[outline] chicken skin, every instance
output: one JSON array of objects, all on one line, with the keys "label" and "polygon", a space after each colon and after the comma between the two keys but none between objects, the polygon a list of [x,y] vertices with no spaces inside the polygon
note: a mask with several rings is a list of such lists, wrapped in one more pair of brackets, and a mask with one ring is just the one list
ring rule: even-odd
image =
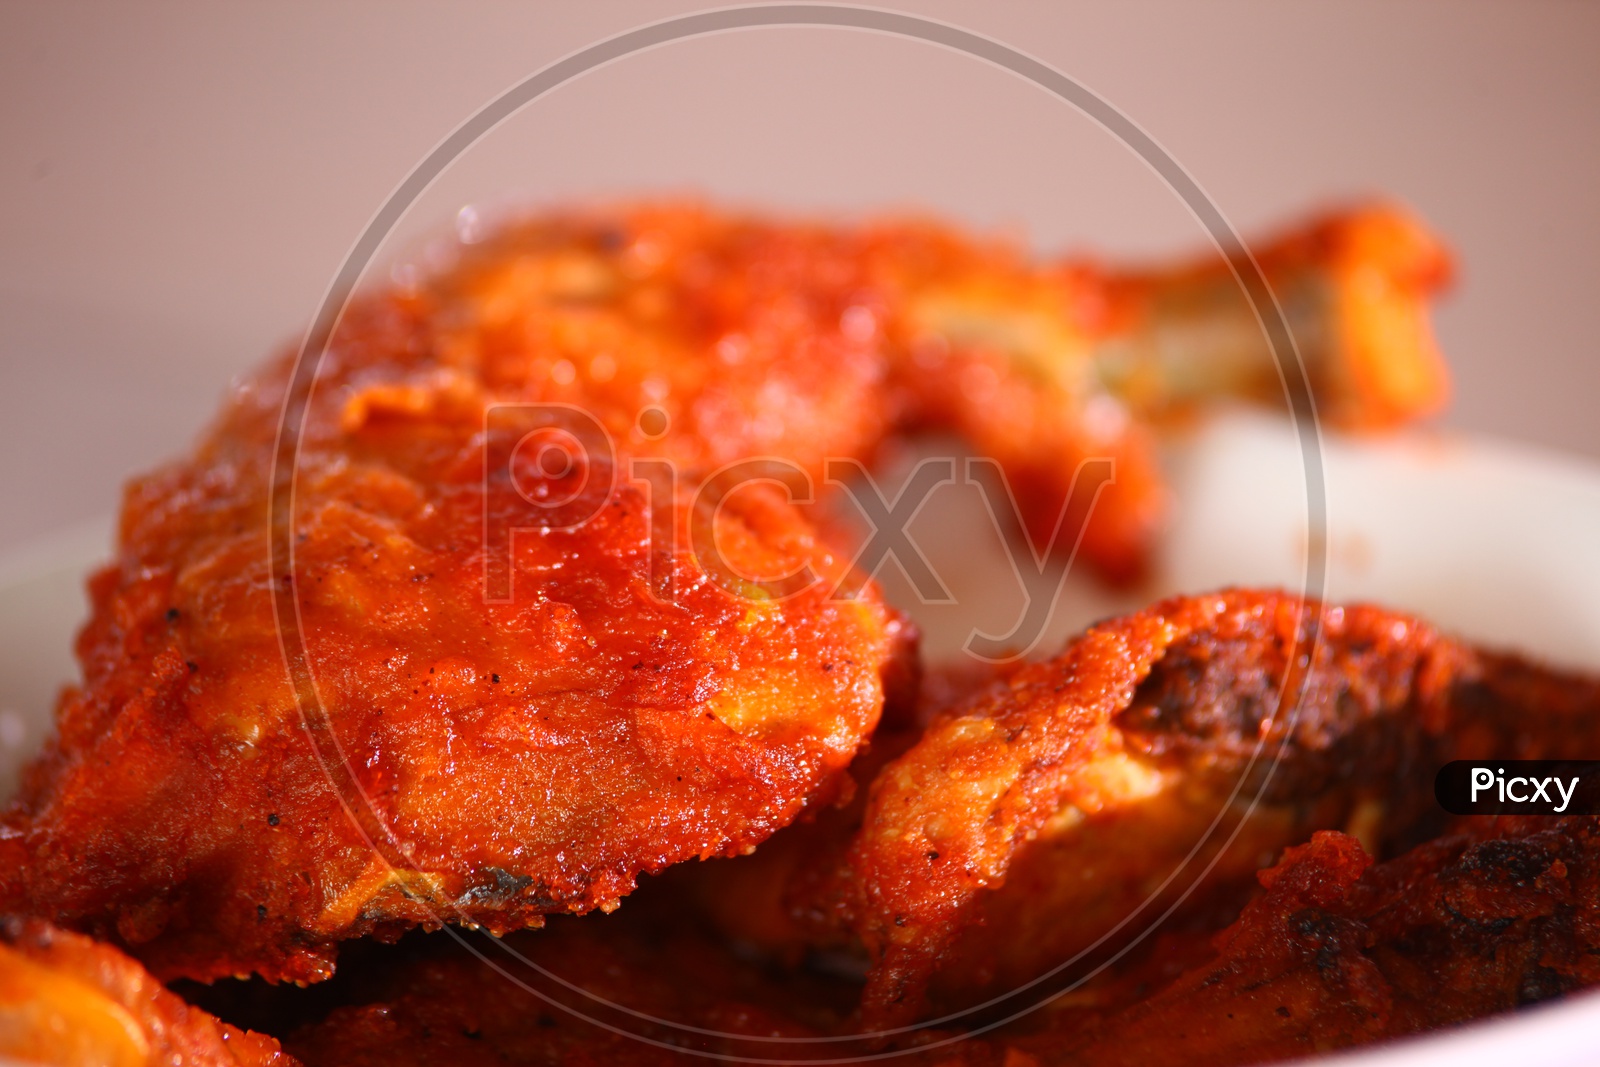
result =
[{"label": "chicken skin", "polygon": [[1346,830],[1384,859],[1446,829],[1432,791],[1435,771],[1453,758],[1585,759],[1600,751],[1600,683],[1470,647],[1409,616],[1365,606],[1334,607],[1275,592],[1232,591],[1172,600],[1092,628],[1051,661],[1002,667],[987,683],[971,676],[942,680],[946,696],[914,723],[879,733],[852,771],[861,787],[852,805],[815,815],[719,876],[713,866],[695,874],[701,904],[729,934],[783,961],[866,946],[862,1028],[888,1033],[921,1020],[966,1025],[1021,1008],[1081,979],[1134,943],[1163,918],[1202,927],[1229,919],[1253,890],[1256,871],[1318,830]]},{"label": "chicken skin", "polygon": [[1193,1063],[1197,1056],[1218,1065],[1249,1064],[1301,1057],[1443,1027],[1561,997],[1600,983],[1600,834],[1595,817],[1474,819],[1456,833],[1425,844],[1394,860],[1375,865],[1356,839],[1334,832],[1319,833],[1260,876],[1266,891],[1248,905],[1238,921],[1214,937],[1214,954],[1141,1003],[1101,1020],[1063,1015],[1041,1021],[1042,1034],[1025,1044],[1041,1063],[1156,1066]]},{"label": "chicken skin", "polygon": [[[686,484],[666,496],[621,474],[598,447],[580,469],[547,470],[538,451],[506,449],[505,468],[485,469],[506,434],[485,420],[486,393],[452,394],[430,406],[381,405],[362,381],[433,360],[430,338],[402,302],[382,297],[353,310],[310,401],[295,485],[292,570],[269,571],[269,487],[275,428],[289,370],[282,362],[243,385],[196,454],[132,483],[122,512],[117,559],[90,582],[93,613],[77,644],[84,682],[61,699],[56,732],[0,821],[0,898],[6,907],[124,945],[162,979],[250,974],[303,982],[328,976],[339,940],[455,921],[500,931],[537,924],[544,913],[614,909],[640,876],[685,859],[747,851],[828,791],[877,720],[897,626],[869,585],[854,599],[827,596],[846,571],[777,487],[758,481],[733,487],[712,507]],[[589,510],[579,522],[532,506],[570,497]],[[817,578],[791,595],[768,582],[798,573]],[[497,554],[509,596],[490,595]],[[306,682],[294,675],[296,637]]]},{"label": "chicken skin", "polygon": [[1476,758],[1585,759],[1600,751],[1600,683],[1474,649],[1414,618],[1372,607],[1331,607],[1275,592],[1235,591],[1173,600],[1092,628],[1053,660],[1024,667],[933,721],[913,747],[878,771],[830,906],[852,922],[875,959],[865,995],[865,1026],[891,1026],[1011,993],[1102,943],[1147,926],[1204,874],[1211,888],[1244,882],[1282,849],[1322,829],[1347,830],[1388,856],[1443,829],[1431,786],[1435,771],[1449,760]]},{"label": "chicken skin", "polygon": [[38,920],[0,919],[0,1059],[58,1067],[296,1067],[296,1061],[281,1051],[275,1039],[235,1028],[191,1006],[167,990],[134,961],[114,949]]},{"label": "chicken skin", "polygon": [[[1051,662],[933,675],[920,709],[897,705],[849,771],[862,788],[745,857],[659,878],[616,916],[556,917],[544,931],[458,940],[439,934],[369,948],[323,987],[274,991],[277,1014],[256,1023],[307,1064],[678,1063],[709,1055],[728,1062],[846,1062],[864,1056],[929,1067],[1032,1067],[1193,1061],[1246,1065],[1417,1033],[1567,994],[1600,983],[1600,818],[1474,817],[1444,823],[1426,800],[1431,769],[1454,757],[1577,758],[1600,742],[1600,683],[1469,647],[1408,616],[1369,607],[1329,607],[1280,593],[1240,591],[1173,600],[1093,628]],[[999,1013],[915,1022],[929,1008],[959,1007],[1088,943],[1195,845],[1217,805],[1236,805],[1233,844],[1212,848],[1213,905],[1149,916],[1155,936],[1059,996],[1004,1003]],[[812,912],[790,919],[834,950],[853,932],[876,951],[863,1004],[846,968],[759,957],[762,914],[799,901]],[[744,929],[709,931],[694,916],[717,891],[750,920]],[[49,1009],[121,1020],[44,985]],[[911,922],[882,924],[912,935],[874,938],[874,906],[886,902]],[[926,872],[947,855],[987,877],[939,880]],[[59,934],[77,951],[144,973],[110,948]],[[220,1025],[160,991],[163,1017]],[[886,974],[917,1000],[909,1011],[878,999]],[[34,1008],[12,1030],[16,1042],[43,1040]],[[255,1035],[227,1029],[229,1047],[255,1050]],[[926,851],[896,869],[895,841]],[[762,900],[775,885],[791,899]],[[0,952],[0,993],[10,958]],[[1260,753],[1280,756],[1269,773]]]},{"label": "chicken skin", "polygon": [[[1004,470],[1036,548],[1071,551],[1103,577],[1123,581],[1141,573],[1167,506],[1151,430],[1198,409],[1229,401],[1285,402],[1279,368],[1255,310],[1220,256],[1158,269],[1109,267],[1084,260],[1035,261],[1005,242],[978,240],[929,221],[889,221],[849,227],[775,221],[678,205],[646,205],[629,210],[538,216],[459,249],[455,266],[415,290],[438,317],[441,373],[461,371],[500,395],[581,404],[632,450],[667,454],[686,469],[711,470],[755,456],[779,457],[816,481],[844,476],[900,433],[929,430],[954,433]],[[1336,426],[1385,429],[1435,413],[1446,399],[1446,373],[1428,322],[1429,300],[1450,277],[1450,260],[1437,241],[1406,212],[1379,204],[1316,218],[1255,247],[1254,254],[1283,309],[1319,415]],[[649,407],[676,430],[652,440],[635,421]],[[437,382],[396,382],[395,403],[413,403]]]},{"label": "chicken skin", "polygon": [[[1130,404],[1154,414],[1253,389],[1261,351],[1202,351],[1180,375],[1169,361],[1240,314],[1215,295],[1218,266],[1149,277],[1030,263],[1009,249],[913,222],[844,229],[717,216],[691,206],[644,207],[614,213],[549,215],[461,248],[449,269],[366,298],[349,311],[306,388],[287,359],[246,380],[195,454],[132,484],[123,509],[117,560],[91,583],[95,613],[78,644],[85,682],[60,704],[57,735],[0,823],[0,903],[118,940],[164,976],[212,977],[250,971],[304,982],[326,976],[338,939],[453,920],[508,930],[551,912],[614,907],[638,875],[690,857],[744,852],[822,796],[877,721],[883,669],[903,642],[873,590],[849,574],[784,497],[805,501],[833,459],[869,459],[892,433],[953,427],[1015,474],[1047,529],[1067,504],[1080,460],[1109,455],[1118,466],[1082,542],[1089,559],[1113,576],[1137,571],[1161,496],[1138,421],[1106,414]],[[1381,209],[1323,221],[1262,255],[1289,288],[1344,293],[1353,269],[1371,303],[1413,310],[1393,358],[1410,367],[1432,365],[1421,301],[1441,269],[1438,249],[1405,217]],[[1306,351],[1333,409],[1353,421],[1387,422],[1426,409],[1437,389],[1417,388],[1402,402],[1355,371],[1372,355],[1349,338]],[[1315,301],[1318,338],[1344,338],[1349,299]],[[290,515],[271,511],[273,480],[292,477]],[[275,530],[292,560],[269,563]],[[282,427],[298,448],[280,455]]]},{"label": "chicken skin", "polygon": [[[54,736],[0,816],[0,907],[112,941],[164,979],[245,975],[312,983],[331,974],[339,941],[455,922],[501,932],[539,924],[545,914],[613,910],[642,876],[685,860],[746,853],[807,810],[850,789],[844,770],[873,729],[906,658],[910,631],[799,507],[907,433],[954,430],[1008,474],[1036,540],[1081,526],[1082,557],[1112,580],[1140,572],[1165,503],[1147,426],[1214,402],[1268,396],[1277,373],[1248,303],[1228,296],[1229,267],[1216,261],[1157,273],[1031,261],[1012,248],[917,221],[834,227],[718,215],[687,205],[549,214],[461,244],[431,276],[407,275],[350,306],[314,367],[286,357],[245,378],[194,452],[128,487],[113,561],[90,581],[92,615],[77,643],[84,679],[61,698]],[[1409,216],[1381,206],[1328,217],[1261,249],[1259,259],[1288,302],[1317,402],[1349,425],[1389,425],[1430,412],[1443,394],[1425,303],[1448,273],[1445,253]],[[1108,485],[1084,494],[1079,474],[1102,459]]]}]

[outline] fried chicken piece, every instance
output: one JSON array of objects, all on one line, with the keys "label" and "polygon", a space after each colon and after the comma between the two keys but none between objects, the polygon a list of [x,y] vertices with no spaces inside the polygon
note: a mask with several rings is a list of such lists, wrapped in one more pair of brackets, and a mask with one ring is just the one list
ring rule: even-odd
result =
[{"label": "fried chicken piece", "polygon": [[137,963],[113,948],[33,919],[0,918],[0,1057],[7,1061],[78,1067],[295,1067],[295,1063],[270,1036],[239,1030],[185,1003],[167,990]]},{"label": "fried chicken piece", "polygon": [[1146,1001],[1090,1026],[1057,1027],[1030,1044],[1045,1062],[1151,1066],[1170,1063],[1244,1064],[1291,1058],[1447,1026],[1547,1000],[1600,983],[1600,830],[1594,817],[1473,819],[1461,832],[1426,844],[1398,859],[1374,866],[1357,840],[1323,831],[1260,876],[1266,891],[1215,939],[1216,955]]},{"label": "fried chicken piece", "polygon": [[[929,224],[886,224],[853,230],[728,218],[685,206],[549,216],[462,248],[457,263],[435,277],[407,282],[350,308],[307,394],[291,389],[291,360],[247,379],[193,456],[133,484],[125,500],[117,561],[92,581],[93,617],[78,642],[85,684],[63,697],[56,737],[0,820],[0,904],[118,941],[164,977],[255,972],[307,982],[327,976],[338,940],[449,921],[518,927],[544,914],[614,907],[643,872],[687,858],[746,851],[839,786],[839,773],[874,726],[899,627],[869,587],[856,599],[829,598],[850,572],[785,500],[834,458],[869,458],[892,433],[953,427],[1010,467],[1014,482],[1051,526],[1069,500],[1082,518],[1094,497],[1072,497],[1079,458],[1117,457],[1116,483],[1101,493],[1082,548],[1109,575],[1139,569],[1161,492],[1136,418],[1215,394],[1186,386],[1185,399],[1154,396],[1145,384],[1126,403],[1102,383],[1100,343],[1167,321],[1124,294],[1112,299],[1116,273],[1036,264]],[[282,415],[305,409],[293,468],[293,515],[269,515],[268,503]],[[1280,259],[1338,292],[1349,273],[1347,241],[1301,240],[1310,253]],[[1316,233],[1367,227],[1373,217],[1414,236],[1412,251],[1434,247],[1407,221],[1385,210],[1319,224]],[[287,522],[295,566],[273,574],[267,564],[272,522]],[[1239,380],[1201,360],[1184,380],[1230,396]],[[1363,410],[1361,376],[1316,374]],[[1408,337],[1392,358],[1431,359],[1425,332]],[[1361,276],[1423,278],[1378,256]],[[1427,286],[1395,282],[1385,299],[1421,301]],[[577,443],[584,462],[564,467],[560,442]],[[1348,354],[1335,343],[1318,359],[1342,367]],[[1129,282],[1127,292],[1156,292],[1166,281]],[[1182,270],[1170,280],[1182,292],[1201,275]]]},{"label": "fried chicken piece", "polygon": [[[1139,574],[1167,503],[1147,424],[1230,399],[1283,401],[1278,368],[1254,310],[1219,257],[1165,270],[1124,270],[1080,261],[1036,262],[1003,242],[977,240],[928,221],[881,222],[849,228],[716,214],[686,205],[649,205],[618,211],[547,215],[514,225],[462,249],[455,267],[419,285],[415,295],[438,321],[439,365],[485,385],[499,397],[583,404],[630,450],[667,455],[686,468],[706,471],[756,456],[780,456],[820,482],[832,461],[871,461],[887,437],[916,430],[953,431],[1004,469],[1036,546],[1068,552],[1082,529],[1081,559],[1114,581]],[[1449,277],[1449,260],[1434,238],[1405,212],[1381,204],[1325,216],[1262,246],[1256,255],[1285,310],[1322,417],[1340,426],[1388,427],[1433,413],[1445,399],[1446,376],[1427,322],[1428,300]],[[658,408],[675,431],[653,439],[635,420],[642,409]],[[389,385],[408,404],[439,385],[407,378]]]},{"label": "fried chicken piece", "polygon": [[[484,385],[451,389],[409,407],[372,381],[437,367],[432,328],[403,300],[380,297],[353,310],[309,401],[294,494],[292,574],[269,572],[269,478],[287,363],[247,381],[194,455],[135,482],[126,495],[116,560],[90,581],[93,614],[77,645],[85,680],[61,699],[55,735],[0,821],[0,902],[125,946],[161,977],[213,978],[255,972],[275,980],[316,981],[330,974],[339,940],[455,921],[500,931],[538,924],[543,914],[615,908],[640,875],[689,858],[747,851],[830,791],[882,709],[881,671],[895,656],[897,626],[870,585],[854,600],[827,596],[846,571],[777,488],[749,483],[711,506],[688,484],[669,494],[627,479],[623,456],[596,451],[558,470],[516,444],[524,427],[486,423]],[[570,497],[593,514],[559,523],[533,504]],[[772,583],[806,567],[818,580],[788,595]],[[497,557],[508,587],[499,599],[490,587]]]},{"label": "fried chicken piece", "polygon": [[1223,910],[1276,854],[1319,829],[1348,829],[1388,856],[1441,829],[1431,787],[1436,768],[1456,758],[1585,758],[1600,749],[1600,684],[1472,649],[1409,617],[1371,607],[1326,607],[1281,593],[1237,591],[1173,600],[1091,629],[1052,661],[1023,666],[933,720],[915,743],[876,772],[853,838],[836,832],[819,865],[831,870],[771,893],[787,907],[789,924],[770,923],[774,942],[837,939],[840,928],[859,935],[873,961],[864,998],[863,1027],[882,1030],[998,998],[1014,1008],[1031,983],[1076,961],[1081,971],[1121,947],[1196,889],[1187,907]]}]

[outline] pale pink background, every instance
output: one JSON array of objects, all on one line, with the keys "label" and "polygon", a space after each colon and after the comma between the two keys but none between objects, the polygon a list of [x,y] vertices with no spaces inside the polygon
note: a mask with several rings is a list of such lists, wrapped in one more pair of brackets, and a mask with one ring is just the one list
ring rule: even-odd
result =
[{"label": "pale pink background", "polygon": [[[666,0],[608,4],[350,5],[0,5],[0,551],[113,509],[120,481],[191,440],[233,375],[297,333],[367,219],[423,153],[479,106],[538,67],[595,39],[695,7]],[[1382,190],[1406,199],[1451,238],[1465,262],[1461,285],[1437,318],[1459,385],[1450,427],[1532,441],[1600,459],[1597,280],[1600,276],[1600,5],[1572,3],[1146,3],[1107,5],[901,3],[898,8],[963,25],[1040,56],[1094,88],[1163,142],[1247,234],[1328,199]],[[680,43],[595,72],[536,103],[478,147],[417,205],[398,241],[447,227],[462,203],[529,202],[654,190],[699,190],[752,205],[834,212],[921,205],[983,226],[1007,226],[1047,249],[1087,245],[1112,253],[1151,255],[1194,248],[1202,234],[1177,202],[1131,154],[1066,106],[1005,72],[925,45],[842,30],[782,28]]]}]

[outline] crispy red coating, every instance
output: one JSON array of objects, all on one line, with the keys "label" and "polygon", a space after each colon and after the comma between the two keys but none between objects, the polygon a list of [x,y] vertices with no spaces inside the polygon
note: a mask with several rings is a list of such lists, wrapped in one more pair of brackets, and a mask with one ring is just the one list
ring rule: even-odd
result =
[{"label": "crispy red coating", "polygon": [[1558,997],[1600,983],[1600,827],[1594,817],[1482,819],[1385,864],[1374,865],[1357,841],[1328,831],[1287,852],[1279,865],[1261,874],[1265,890],[1215,942],[1215,955],[1142,1003],[1096,1023],[1042,1037],[1031,1046],[1050,1062],[1151,1065],[1189,1063],[1244,1064],[1291,1058],[1447,1026]]},{"label": "crispy red coating", "polygon": [[[1256,738],[1287,744],[1286,781],[1258,780],[1269,807],[1298,814],[1267,819],[1255,847],[1350,810],[1353,797],[1382,800],[1387,810],[1353,820],[1397,858],[1375,865],[1355,837],[1325,832],[1286,853],[1237,921],[1210,939],[1205,915],[1192,915],[1070,996],[984,1036],[963,1038],[958,1029],[906,1031],[887,1041],[852,1042],[854,985],[833,975],[764,969],[696,929],[670,883],[618,916],[571,919],[504,944],[603,1000],[600,1004],[502,954],[500,942],[476,942],[492,961],[559,1002],[553,1005],[437,935],[369,955],[332,985],[346,1005],[289,1037],[289,1048],[311,1063],[679,1063],[685,1047],[740,1059],[800,1060],[897,1051],[899,1062],[972,1066],[1189,1062],[1246,1063],[1308,1054],[1445,1026],[1572,992],[1600,982],[1600,818],[1476,818],[1408,851],[1403,842],[1429,825],[1413,807],[1429,768],[1457,755],[1574,758],[1600,737],[1600,684],[1461,646],[1413,619],[1373,608],[1327,608],[1280,594],[1240,592],[1168,602],[1085,635],[1114,635],[1124,652],[1141,633],[1148,665],[1107,714],[1119,740],[1076,768],[1074,802],[1101,801],[1076,826],[1103,824],[1098,836],[1038,835],[1068,859],[1099,874],[1097,891],[1116,900],[1153,861],[1148,850],[1111,848],[1117,839],[1160,845],[1176,806],[1140,806],[1128,780],[1106,772],[1108,751],[1133,752],[1215,797],[1215,780],[1240,773]],[[1016,694],[1079,693],[1101,667],[1128,662],[1103,642],[1099,661],[1067,653],[1054,663],[1011,668],[985,686],[969,677],[941,687],[956,704],[909,714],[851,769],[860,780],[883,783],[951,719],[976,713],[1002,718],[1021,705]],[[1043,887],[1044,904],[1016,920],[994,906],[1032,894],[1015,876],[1035,843],[1022,843],[977,912],[992,951],[1026,958],[1034,942],[1078,938],[1094,917],[1081,890]],[[794,861],[835,868],[860,802],[785,831],[784,844],[703,872],[756,870],[755,880],[722,879],[721,887],[758,915],[773,909],[747,890],[795,881]],[[934,987],[976,958],[958,936],[935,960]],[[1304,681],[1307,694],[1292,722],[1273,712],[1284,675]],[[1038,715],[1009,723],[1018,735],[1052,728]],[[769,855],[792,866],[776,880],[758,873]],[[973,816],[938,796],[926,803],[949,818]]]},{"label": "crispy red coating", "polygon": [[[116,560],[90,582],[94,612],[77,645],[85,680],[58,707],[57,733],[0,823],[0,898],[8,907],[118,941],[164,977],[212,978],[246,972],[306,982],[327,976],[338,940],[455,920],[503,930],[538,923],[541,914],[614,908],[640,875],[688,858],[747,851],[826,792],[877,721],[897,627],[870,586],[855,600],[828,596],[846,570],[776,487],[758,482],[732,493],[709,515],[686,483],[667,499],[620,475],[609,492],[596,459],[596,513],[576,528],[535,528],[502,542],[485,535],[485,515],[528,524],[522,493],[565,492],[581,471],[557,476],[528,455],[485,477],[486,451],[496,445],[485,381],[410,407],[378,404],[372,380],[438,372],[437,337],[405,299],[383,297],[354,309],[313,392],[296,480],[292,590],[321,713],[303,723],[275,624],[266,524],[269,466],[286,368],[279,363],[240,387],[195,455],[135,482],[126,495]],[[767,596],[753,581],[810,567],[819,579],[792,597]],[[512,600],[490,599],[485,570],[497,552],[509,553]],[[695,523],[715,534],[715,554],[694,542]]]},{"label": "crispy red coating", "polygon": [[[671,205],[545,216],[458,250],[448,270],[365,299],[347,313],[310,395],[295,473],[292,570],[269,573],[267,495],[290,367],[284,360],[245,380],[196,452],[129,487],[115,561],[90,583],[94,614],[78,642],[85,681],[62,698],[53,741],[0,821],[0,902],[126,945],[160,974],[211,978],[250,971],[303,982],[327,976],[338,940],[454,920],[510,930],[550,913],[613,908],[638,877],[689,857],[742,853],[842,786],[839,773],[873,727],[902,657],[901,625],[875,598],[829,599],[848,569],[772,485],[748,486],[717,505],[700,491],[730,462],[772,456],[816,480],[834,458],[869,460],[897,433],[954,429],[1007,470],[1035,536],[1085,521],[1084,556],[1110,578],[1137,574],[1164,504],[1143,418],[1258,390],[1260,344],[1228,354],[1145,343],[1218,316],[1237,327],[1240,310],[1184,295],[1215,288],[1212,274],[1137,275],[1029,260],[1013,249],[914,221],[849,228],[775,223]],[[1349,422],[1390,422],[1425,410],[1428,389],[1395,404],[1347,373],[1347,281],[1373,282],[1409,327],[1377,332],[1379,354],[1406,366],[1430,359],[1424,302],[1442,275],[1414,265],[1443,255],[1409,219],[1383,208],[1322,221],[1266,259],[1314,290],[1314,381]],[[523,424],[496,422],[506,404],[576,404],[605,428],[611,485],[583,526],[508,533],[573,482],[510,448]],[[287,589],[311,678],[296,692],[273,599]],[[1117,477],[1095,504],[1073,490],[1080,460],[1114,459]],[[788,597],[759,581],[808,568],[821,580]],[[673,461],[676,483],[647,482],[632,458]]]},{"label": "crispy red coating", "polygon": [[[425,408],[480,382],[500,398],[571,402],[591,410],[629,452],[663,454],[700,473],[760,455],[796,464],[821,487],[831,460],[871,462],[887,439],[919,429],[954,432],[1005,470],[1034,543],[1044,549],[1062,521],[1058,552],[1070,552],[1081,528],[1080,559],[1112,580],[1139,574],[1168,504],[1147,424],[1228,400],[1284,401],[1274,354],[1229,268],[1215,255],[1175,269],[1127,270],[1082,261],[1034,260],[1010,243],[973,237],[937,223],[906,218],[845,227],[709,211],[687,203],[540,215],[455,250],[451,269],[417,283],[409,296],[429,319],[437,359],[427,374],[372,374],[364,403],[376,410]],[[1285,308],[1322,417],[1343,426],[1393,426],[1435,412],[1446,394],[1445,373],[1428,324],[1428,302],[1449,277],[1449,257],[1421,224],[1399,208],[1373,204],[1315,218],[1257,247],[1258,259]],[[1095,497],[1101,459],[1114,463],[1114,480]],[[671,432],[637,418],[647,408],[664,415]]]},{"label": "crispy red coating", "polygon": [[[369,298],[351,309],[317,372],[295,466],[293,573],[267,574],[266,506],[288,362],[246,379],[195,454],[132,484],[125,499],[117,560],[91,583],[95,613],[79,642],[85,683],[61,702],[57,738],[0,824],[0,901],[133,945],[159,973],[209,977],[249,970],[304,981],[325,975],[337,939],[451,918],[506,928],[545,913],[614,906],[640,871],[753,846],[819,796],[874,723],[895,627],[873,598],[835,602],[823,595],[846,571],[769,485],[745,488],[723,503],[720,526],[694,520],[714,505],[697,487],[731,462],[773,456],[815,479],[833,458],[870,459],[890,433],[952,427],[1010,469],[1032,524],[1048,531],[1069,499],[1079,459],[1112,456],[1119,464],[1084,533],[1083,552],[1110,576],[1135,573],[1160,511],[1161,492],[1142,429],[1102,375],[1102,342],[1159,330],[1161,312],[1102,314],[1114,273],[1030,262],[1013,249],[914,221],[848,228],[766,222],[671,205],[542,217],[460,250],[449,270]],[[522,426],[505,404],[577,404],[604,428],[616,489],[582,528],[511,534],[580,476],[539,468],[540,455],[511,451]],[[272,590],[290,588],[324,722],[305,735],[281,654]],[[823,580],[794,598],[751,604],[740,577],[796,575],[806,565]],[[721,530],[723,566],[707,581],[706,527]],[[630,465],[638,458],[676,463],[675,486]],[[1291,256],[1300,275],[1351,256]],[[1317,230],[1365,226],[1360,213]],[[1203,359],[1184,380],[1212,382]]]},{"label": "crispy red coating", "polygon": [[1142,930],[1206,874],[1196,908],[1241,885],[1283,848],[1319,829],[1349,829],[1388,855],[1439,830],[1432,776],[1446,760],[1472,757],[1583,758],[1600,751],[1600,685],[1466,647],[1411,617],[1370,607],[1328,607],[1281,593],[1236,591],[1174,600],[1092,628],[1053,660],[1020,668],[934,719],[914,745],[876,774],[855,836],[818,892],[788,896],[791,911],[855,929],[874,960],[864,999],[864,1027],[893,1026],[1011,992],[1097,946],[1111,948]]},{"label": "crispy red coating", "polygon": [[[634,451],[664,452],[689,468],[706,471],[752,456],[773,456],[801,467],[815,482],[851,476],[849,465],[830,472],[829,461],[871,462],[890,436],[915,430],[953,430],[1005,467],[1043,546],[1069,498],[1078,463],[1098,456],[1115,459],[1118,473],[1090,515],[1087,493],[1070,499],[1069,535],[1086,523],[1083,559],[1114,578],[1138,571],[1166,504],[1149,435],[1098,382],[1093,361],[1099,280],[1084,272],[1035,263],[1006,242],[977,240],[931,221],[891,221],[851,227],[764,219],[671,204],[622,210],[537,217],[463,250],[458,267],[423,292],[441,308],[443,362],[474,367],[494,388],[583,404]],[[635,415],[652,406],[666,414],[674,432],[656,440],[641,432]]]},{"label": "crispy red coating", "polygon": [[111,947],[35,920],[0,918],[0,1057],[9,1062],[47,1063],[61,1067],[145,1067],[148,1063],[181,1067],[295,1067],[294,1059],[281,1051],[275,1039],[231,1026],[175,997],[135,961]]}]

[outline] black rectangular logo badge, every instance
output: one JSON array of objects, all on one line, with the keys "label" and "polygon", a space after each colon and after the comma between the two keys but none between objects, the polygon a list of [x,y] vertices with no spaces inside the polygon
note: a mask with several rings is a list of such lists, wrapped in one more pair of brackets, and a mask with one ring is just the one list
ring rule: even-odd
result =
[{"label": "black rectangular logo badge", "polygon": [[1436,777],[1434,794],[1444,810],[1457,815],[1600,815],[1600,761],[1457,760],[1443,766]]}]

